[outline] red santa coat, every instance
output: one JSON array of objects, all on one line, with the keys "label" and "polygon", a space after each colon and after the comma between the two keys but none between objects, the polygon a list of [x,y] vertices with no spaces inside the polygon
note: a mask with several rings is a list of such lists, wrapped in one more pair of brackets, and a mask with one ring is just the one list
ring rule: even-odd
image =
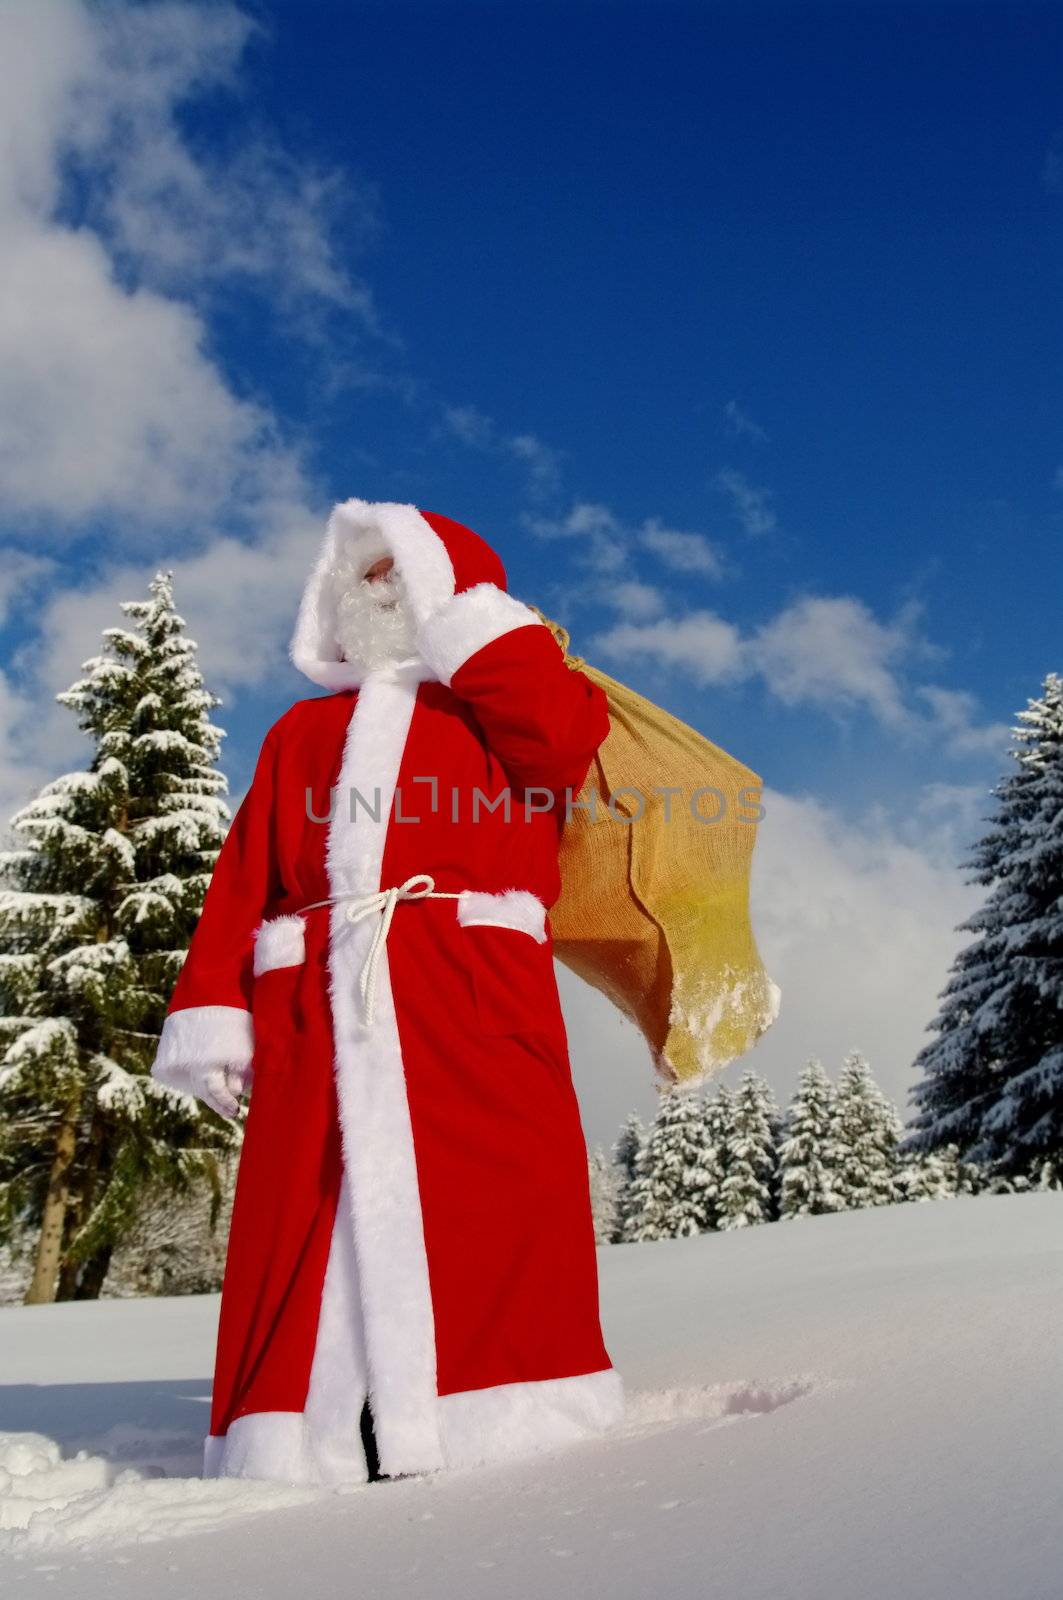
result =
[{"label": "red santa coat", "polygon": [[[623,1387],[602,1340],[586,1152],[552,961],[548,909],[559,893],[558,846],[566,790],[576,794],[609,723],[601,690],[565,665],[549,629],[509,594],[499,557],[467,527],[409,505],[351,500],[336,506],[301,606],[291,652],[296,665],[331,694],[298,702],[266,734],[250,789],[227,835],[165,1023],[153,1075],[180,1090],[195,1069],[235,1061],[254,1070],[224,1277],[205,1473],[330,1483],[367,1477],[358,1418],[369,1396],[382,1472],[394,1475],[483,1462],[554,1446],[609,1428],[623,1417]],[[328,572],[342,546],[390,549],[417,619],[415,656],[360,678],[336,648]],[[385,901],[380,891],[403,886],[433,896]]]}]

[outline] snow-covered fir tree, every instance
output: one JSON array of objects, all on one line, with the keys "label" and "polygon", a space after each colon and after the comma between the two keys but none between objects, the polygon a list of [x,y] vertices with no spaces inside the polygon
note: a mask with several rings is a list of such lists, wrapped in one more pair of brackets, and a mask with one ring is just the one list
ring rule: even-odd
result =
[{"label": "snow-covered fir tree", "polygon": [[725,1231],[774,1220],[774,1201],[778,1156],[776,1142],[778,1111],[770,1086],[756,1073],[748,1071],[742,1075],[730,1106],[729,1126],[726,1139],[726,1173],[720,1186],[717,1225]]},{"label": "snow-covered fir tree", "polygon": [[622,1179],[620,1171],[600,1147],[596,1147],[590,1154],[588,1160],[591,1209],[595,1239],[599,1243],[612,1242],[618,1232],[619,1216],[619,1201]]},{"label": "snow-covered fir tree", "polygon": [[905,1149],[922,1153],[955,1143],[965,1158],[1004,1173],[1038,1175],[1045,1161],[1063,1158],[1063,678],[1052,672],[1044,680],[1042,693],[1018,713],[1010,754],[1018,766],[992,790],[998,804],[991,825],[964,866],[991,891],[981,909],[959,927],[979,936],[956,957],[931,1028],[937,1035],[915,1058],[921,1077],[911,1093],[918,1110]]},{"label": "snow-covered fir tree", "polygon": [[930,1200],[979,1193],[984,1186],[985,1174],[981,1168],[961,1160],[957,1146],[951,1145],[903,1161],[898,1171],[897,1182],[900,1197],[914,1201]]},{"label": "snow-covered fir tree", "polygon": [[846,1056],[837,1081],[831,1127],[831,1160],[835,1173],[835,1188],[839,1210],[889,1204],[904,1197],[898,1178],[899,1165],[898,1146],[902,1128],[897,1111],[873,1079],[867,1060],[856,1050]]},{"label": "snow-covered fir tree", "polygon": [[162,1190],[187,1190],[194,1179],[215,1174],[216,1152],[229,1148],[238,1132],[190,1099],[155,1083],[148,1074],[170,991],[180,968],[229,819],[224,778],[216,766],[222,732],[209,719],[218,698],[206,690],[181,618],[174,611],[170,574],[156,575],[148,599],[121,606],[132,626],[105,630],[103,652],[83,665],[84,676],[57,699],[76,713],[94,748],[89,770],[56,778],[10,820],[16,845],[0,863],[0,1232],[34,1228],[38,1237],[28,1302],[98,1295],[115,1243],[132,1227],[144,1196]]},{"label": "snow-covered fir tree", "polygon": [[668,1088],[661,1092],[657,1113],[639,1149],[625,1211],[625,1240],[653,1240],[698,1234],[711,1228],[718,1200],[720,1177],[703,1094]]},{"label": "snow-covered fir tree", "polygon": [[838,1209],[833,1139],[834,1089],[820,1062],[812,1058],[801,1072],[797,1089],[791,1102],[784,1134],[779,1150],[780,1184],[780,1214],[785,1218],[828,1213]]},{"label": "snow-covered fir tree", "polygon": [[646,1138],[646,1130],[637,1112],[631,1112],[622,1125],[613,1147],[612,1158],[616,1184],[616,1219],[612,1240],[617,1243],[628,1236],[628,1219],[629,1199],[636,1172],[638,1154]]}]

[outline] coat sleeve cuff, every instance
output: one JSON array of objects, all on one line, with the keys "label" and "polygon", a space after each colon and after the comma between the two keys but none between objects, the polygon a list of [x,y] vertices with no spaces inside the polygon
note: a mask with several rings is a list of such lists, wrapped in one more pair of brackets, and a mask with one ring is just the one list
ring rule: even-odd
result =
[{"label": "coat sleeve cuff", "polygon": [[459,668],[484,646],[518,628],[529,625],[544,626],[539,616],[530,608],[493,584],[485,582],[476,585],[453,596],[431,613],[418,629],[418,648],[422,657],[443,683],[448,684]]},{"label": "coat sleeve cuff", "polygon": [[150,1074],[154,1080],[181,1092],[192,1093],[193,1073],[227,1065],[245,1068],[250,1065],[254,1051],[254,1036],[251,1012],[240,1008],[222,1005],[208,1005],[181,1009],[167,1014]]}]

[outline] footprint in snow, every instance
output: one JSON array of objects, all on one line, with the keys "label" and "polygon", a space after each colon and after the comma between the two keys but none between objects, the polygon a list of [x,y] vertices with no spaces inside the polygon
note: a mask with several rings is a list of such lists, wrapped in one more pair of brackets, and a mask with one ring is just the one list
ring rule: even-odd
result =
[{"label": "footprint in snow", "polygon": [[792,1379],[781,1383],[769,1384],[755,1381],[655,1390],[629,1390],[626,1395],[625,1417],[620,1429],[620,1433],[633,1435],[692,1420],[699,1420],[719,1425],[743,1416],[766,1415],[807,1396],[815,1386],[810,1379]]}]

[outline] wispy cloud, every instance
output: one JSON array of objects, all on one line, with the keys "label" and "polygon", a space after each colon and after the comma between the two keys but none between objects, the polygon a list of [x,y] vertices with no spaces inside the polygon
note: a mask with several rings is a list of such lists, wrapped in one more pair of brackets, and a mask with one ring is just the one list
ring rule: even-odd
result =
[{"label": "wispy cloud", "polygon": [[738,521],[747,534],[757,537],[773,531],[777,524],[776,515],[770,504],[773,494],[768,488],[751,485],[742,473],[734,469],[725,468],[716,473],[715,484],[729,498]]},{"label": "wispy cloud", "polygon": [[727,573],[727,563],[722,551],[703,534],[675,529],[662,525],[658,518],[650,518],[636,530],[635,539],[642,547],[654,553],[665,567],[674,572],[684,574],[694,574],[714,579],[722,578]]},{"label": "wispy cloud", "polygon": [[977,755],[985,753],[1003,755],[1008,746],[1010,735],[1009,725],[1001,722],[978,723],[978,698],[968,691],[951,689],[937,685],[920,685],[915,692],[929,705],[931,723],[938,730],[949,753]]},{"label": "wispy cloud", "polygon": [[449,435],[470,448],[512,459],[520,463],[526,471],[526,485],[531,499],[540,501],[557,494],[561,486],[562,464],[565,452],[549,445],[530,432],[508,433],[498,427],[494,419],[473,405],[443,405],[433,431],[435,435]]},{"label": "wispy cloud", "polygon": [[756,442],[765,442],[768,436],[765,430],[741,408],[735,399],[728,401],[724,407],[724,414],[727,431],[734,436],[748,438]]},{"label": "wispy cloud", "polygon": [[[640,557],[652,556],[651,567],[664,579],[672,575],[718,580],[729,574],[729,563],[721,548],[701,532],[673,528],[654,515],[632,524],[600,502],[576,501],[560,516],[526,513],[521,520],[528,531],[541,540],[568,540],[573,566],[598,574],[615,574],[618,585],[622,578],[642,581],[635,568]],[[597,588],[593,594],[607,597],[608,592]]]}]

